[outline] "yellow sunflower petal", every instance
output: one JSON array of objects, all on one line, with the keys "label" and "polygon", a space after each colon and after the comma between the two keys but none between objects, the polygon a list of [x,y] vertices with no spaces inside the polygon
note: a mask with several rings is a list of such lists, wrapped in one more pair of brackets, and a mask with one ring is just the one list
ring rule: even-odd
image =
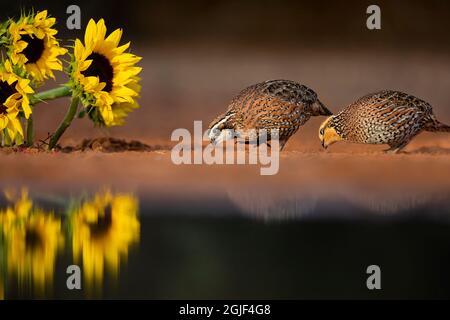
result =
[{"label": "yellow sunflower petal", "polygon": [[107,29],[106,28],[104,19],[100,19],[98,23],[97,24],[97,31],[96,40],[99,41],[103,41],[105,38]]},{"label": "yellow sunflower petal", "polygon": [[[115,47],[117,47],[119,43],[123,33],[122,29],[117,29],[111,33],[106,39],[105,41],[107,42],[111,42],[111,44]],[[127,45],[128,45],[127,47],[129,46],[129,42]]]},{"label": "yellow sunflower petal", "polygon": [[86,47],[92,47],[97,36],[97,26],[94,20],[92,19],[90,19],[90,21],[88,23],[85,34],[85,43]]},{"label": "yellow sunflower petal", "polygon": [[42,11],[41,11],[36,14],[35,19],[35,20],[39,22],[40,21],[46,19],[48,11],[46,10]]}]

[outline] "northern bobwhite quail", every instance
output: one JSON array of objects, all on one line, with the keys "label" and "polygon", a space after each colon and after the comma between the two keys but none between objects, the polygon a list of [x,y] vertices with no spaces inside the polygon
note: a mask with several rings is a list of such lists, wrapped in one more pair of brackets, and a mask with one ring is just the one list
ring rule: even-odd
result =
[{"label": "northern bobwhite quail", "polygon": [[443,132],[450,132],[450,126],[444,124],[438,121],[434,115],[430,104],[414,96],[398,91],[386,90],[364,96],[355,102],[345,108],[337,114],[330,117],[324,121],[319,130],[319,137],[322,142],[322,146],[326,148],[333,143],[343,140],[357,143],[370,144],[386,144],[390,147],[387,151],[395,153],[403,148],[417,135],[422,131]]},{"label": "northern bobwhite quail", "polygon": [[271,80],[253,85],[240,92],[231,102],[227,111],[213,120],[209,126],[209,137],[212,143],[217,143],[231,139],[238,138],[246,142],[257,142],[260,130],[263,129],[267,130],[267,141],[271,141],[270,130],[275,129],[279,129],[278,134],[280,150],[283,148],[287,141],[298,129],[302,125],[312,116],[328,116],[333,114],[319,101],[316,93],[309,88],[293,81],[287,80]]}]

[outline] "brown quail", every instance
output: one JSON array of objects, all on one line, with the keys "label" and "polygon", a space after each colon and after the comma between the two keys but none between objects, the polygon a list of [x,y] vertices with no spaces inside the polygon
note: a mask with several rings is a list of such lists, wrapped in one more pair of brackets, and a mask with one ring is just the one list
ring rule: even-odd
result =
[{"label": "brown quail", "polygon": [[417,135],[422,131],[443,132],[450,132],[450,126],[444,124],[438,121],[434,115],[430,104],[412,95],[397,91],[386,90],[364,96],[355,102],[351,104],[335,115],[331,116],[320,126],[319,137],[324,148],[338,141],[343,140],[357,143],[370,144],[386,144],[391,147],[385,151],[393,152],[397,152],[403,148]]},{"label": "brown quail", "polygon": [[270,80],[250,86],[239,93],[231,102],[227,111],[213,120],[209,126],[210,131],[209,136],[211,142],[216,143],[234,138],[239,138],[246,142],[257,142],[261,129],[267,130],[267,141],[271,141],[270,130],[277,129],[280,146],[280,150],[283,148],[287,141],[298,129],[301,126],[308,121],[311,116],[328,116],[332,114],[320,101],[314,91],[305,86],[290,80]]}]

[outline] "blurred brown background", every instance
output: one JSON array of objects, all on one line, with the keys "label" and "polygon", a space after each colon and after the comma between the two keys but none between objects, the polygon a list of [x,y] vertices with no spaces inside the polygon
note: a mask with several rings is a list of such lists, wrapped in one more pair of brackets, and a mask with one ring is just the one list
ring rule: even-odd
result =
[{"label": "blurred brown background", "polygon": [[[65,26],[67,5],[77,4],[81,7],[83,29],[90,18],[104,18],[110,31],[118,27],[124,28],[124,41],[132,40],[132,51],[143,57],[141,109],[132,114],[125,126],[107,131],[96,129],[87,120],[77,121],[63,139],[79,141],[80,136],[111,135],[148,141],[168,140],[173,129],[183,127],[191,129],[194,120],[203,120],[205,127],[217,113],[224,110],[232,96],[248,85],[269,79],[282,78],[295,80],[312,87],[331,110],[336,111],[364,94],[382,89],[397,89],[414,94],[432,103],[441,121],[450,123],[450,79],[449,75],[450,65],[448,34],[450,27],[450,2],[442,0],[424,1],[278,1],[273,0],[221,1],[113,1],[19,1],[2,4],[2,18],[19,14],[21,8],[48,9],[52,15],[58,18],[61,39],[67,40],[82,35],[84,31],[69,31]],[[65,111],[65,101],[36,107],[37,133],[40,138],[54,130]],[[322,119],[313,119],[294,138],[289,147],[304,146],[316,149],[320,147],[316,135],[317,126]],[[366,28],[366,9],[371,3],[381,6],[382,30],[370,31]],[[58,81],[62,82],[66,79],[62,74]]]},{"label": "blurred brown background", "polygon": [[[147,45],[175,44],[180,45],[189,44],[193,41],[214,44],[266,47],[271,43],[274,49],[279,46],[299,47],[318,46],[329,46],[347,49],[349,45],[358,47],[364,44],[398,47],[415,48],[424,46],[438,48],[448,45],[447,41],[450,22],[450,3],[445,0],[384,0],[380,1],[354,0],[327,1],[323,0],[306,1],[302,0],[234,0],[160,1],[144,0],[74,1],[51,1],[47,0],[31,1],[18,0],[2,3],[1,18],[18,15],[20,9],[47,9],[65,25],[66,9],[71,4],[79,5],[82,11],[83,25],[87,24],[88,18],[106,18],[110,27],[125,27],[127,37]],[[382,8],[383,30],[369,34],[365,27],[366,9],[370,4],[377,4]],[[73,31],[67,31],[66,35],[71,36]]]}]

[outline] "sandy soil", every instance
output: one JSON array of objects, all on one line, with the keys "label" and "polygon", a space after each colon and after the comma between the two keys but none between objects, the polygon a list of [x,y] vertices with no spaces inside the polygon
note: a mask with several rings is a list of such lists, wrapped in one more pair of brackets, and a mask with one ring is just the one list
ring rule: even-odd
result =
[{"label": "sandy soil", "polygon": [[267,185],[276,188],[280,186],[322,190],[330,190],[339,189],[345,186],[358,186],[379,187],[389,189],[403,188],[412,189],[431,188],[437,190],[450,190],[450,142],[441,137],[422,137],[411,143],[404,154],[390,155],[382,153],[383,146],[362,146],[345,144],[337,145],[326,151],[321,150],[317,140],[317,146],[303,146],[300,141],[293,141],[281,156],[279,173],[273,176],[260,176],[260,165],[174,165],[171,160],[170,141],[159,146],[160,150],[152,151],[105,152],[101,151],[48,152],[24,151],[16,152],[4,150],[0,153],[0,160],[2,164],[2,184],[28,184],[43,187],[62,187],[67,188],[106,184],[121,187],[153,189],[159,190],[163,188],[193,192],[207,192],[215,188],[259,186]]}]

